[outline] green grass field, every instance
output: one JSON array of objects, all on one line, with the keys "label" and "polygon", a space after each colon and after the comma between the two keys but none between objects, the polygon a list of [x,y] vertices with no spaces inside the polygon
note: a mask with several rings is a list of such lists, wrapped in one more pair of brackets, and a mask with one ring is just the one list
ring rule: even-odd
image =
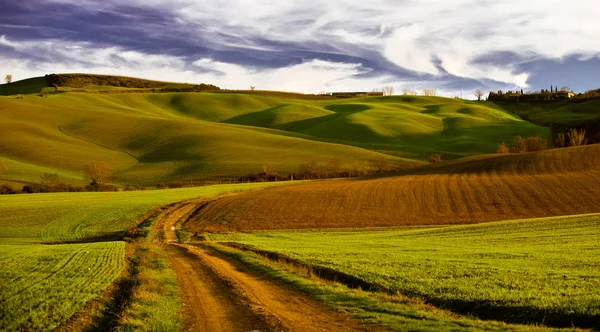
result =
[{"label": "green grass field", "polygon": [[[194,198],[209,197],[228,192],[257,189],[278,184],[270,183],[240,184],[178,189],[126,192],[98,193],[67,193],[0,196],[0,273],[0,331],[31,330],[42,331],[51,330],[82,309],[86,302],[100,295],[121,273],[125,265],[124,256],[125,241],[63,244],[42,244],[46,242],[74,241],[112,234],[118,239],[148,211],[171,203]],[[163,256],[150,250],[142,259],[140,278],[147,280],[174,280],[172,273],[165,265]],[[156,306],[175,304],[176,295],[170,298],[161,293],[152,295],[154,300],[142,297],[153,290],[143,289],[134,295],[134,301],[145,303],[144,310],[156,311],[167,310]],[[145,313],[133,308],[123,318],[123,325],[137,326],[144,319],[138,315]],[[156,317],[156,326],[165,323]],[[157,301],[155,306],[150,301]]]},{"label": "green grass field", "polygon": [[[447,158],[496,152],[499,143],[512,141],[513,135],[549,137],[548,129],[528,123],[492,104],[435,97],[420,97],[406,96],[308,100],[299,97],[240,93],[128,93],[106,94],[70,92],[40,97],[33,93],[41,87],[38,78],[3,86],[3,95],[23,93],[22,100],[12,95],[0,96],[0,128],[4,138],[0,143],[0,157],[9,169],[0,176],[0,182],[18,184],[39,181],[39,176],[46,172],[58,173],[67,181],[80,185],[84,183],[81,171],[90,160],[106,160],[114,170],[113,183],[155,185],[159,183],[218,177],[231,177],[261,172],[261,165],[271,163],[277,173],[297,172],[299,164],[313,161],[327,162],[333,157],[341,157],[346,168],[351,168],[354,160],[366,161],[381,156],[406,167],[417,165],[432,153],[441,153]],[[101,89],[91,86],[85,89]]]},{"label": "green grass field", "polygon": [[48,245],[30,244],[23,246],[0,244],[0,263],[2,267],[0,271],[0,331],[50,331],[81,309],[86,302],[100,295],[120,274],[124,266],[124,241],[62,245]]},{"label": "green grass field", "polygon": [[574,103],[569,101],[559,101],[548,103],[501,103],[502,107],[525,117],[536,123],[548,125],[552,123],[556,123],[568,125],[581,123],[585,121],[594,120],[600,118],[600,100],[595,100]]},{"label": "green grass field", "polygon": [[[252,184],[222,185],[179,189],[100,193],[61,193],[26,195],[10,195],[0,196],[0,244],[7,243],[20,244],[18,243],[71,241],[100,236],[114,234],[118,236],[131,227],[148,211],[161,206],[176,202],[199,197],[209,197],[233,191],[256,189],[277,185],[276,183],[250,183]],[[286,184],[284,181],[277,184]]]},{"label": "green grass field", "polygon": [[357,277],[391,292],[397,292],[449,310],[478,317],[513,322],[543,324],[567,327],[571,325],[597,328],[600,317],[600,296],[597,291],[600,287],[600,254],[599,215],[578,216],[499,222],[479,225],[379,230],[361,230],[234,233],[226,235],[209,235],[212,240],[241,242],[266,250],[279,252],[312,264],[329,267]]}]

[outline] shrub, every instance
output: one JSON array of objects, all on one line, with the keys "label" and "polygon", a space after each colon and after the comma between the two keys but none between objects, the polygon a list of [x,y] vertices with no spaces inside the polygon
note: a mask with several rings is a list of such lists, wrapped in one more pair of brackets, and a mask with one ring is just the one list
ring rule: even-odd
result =
[{"label": "shrub", "polygon": [[90,185],[97,186],[101,187],[104,183],[108,181],[109,178],[112,173],[110,167],[106,162],[102,161],[92,161],[84,170],[86,174],[90,181]]},{"label": "shrub", "polygon": [[530,137],[526,139],[525,140],[525,144],[528,152],[532,152],[546,150],[547,148],[547,140],[543,138],[539,137]]},{"label": "shrub", "polygon": [[511,153],[522,153],[527,152],[527,145],[525,139],[520,136],[515,136],[513,139],[513,145],[511,149]]},{"label": "shrub", "polygon": [[433,164],[440,163],[443,161],[441,155],[439,154],[431,154],[429,157],[429,163]]},{"label": "shrub", "polygon": [[511,152],[506,144],[507,143],[502,142],[499,146],[497,152],[499,154],[507,154]]},{"label": "shrub", "polygon": [[581,129],[581,130],[575,128],[571,128],[567,133],[568,141],[569,146],[582,146],[587,144],[587,140],[585,137],[585,130]]},{"label": "shrub", "polygon": [[559,133],[556,138],[555,141],[555,147],[560,148],[566,147],[567,145],[566,137],[564,133]]},{"label": "shrub", "polygon": [[17,193],[10,187],[5,185],[1,186],[0,187],[0,195],[15,194]]}]

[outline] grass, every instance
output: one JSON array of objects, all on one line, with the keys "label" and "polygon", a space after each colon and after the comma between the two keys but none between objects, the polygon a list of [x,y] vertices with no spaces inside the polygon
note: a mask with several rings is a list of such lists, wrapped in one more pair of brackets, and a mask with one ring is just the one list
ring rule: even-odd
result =
[{"label": "grass", "polygon": [[534,153],[476,156],[410,170],[392,176],[332,181],[321,183],[307,183],[295,186],[268,189],[254,194],[245,194],[221,199],[206,206],[195,220],[186,224],[187,229],[195,233],[259,230],[327,228],[343,228],[476,223],[488,221],[593,213],[600,213],[600,144],[582,147],[557,149]]},{"label": "grass", "polygon": [[2,267],[0,271],[0,331],[49,331],[65,321],[84,306],[86,302],[100,295],[120,274],[124,266],[124,242],[105,242],[101,243],[58,245],[53,246],[34,244],[22,246],[0,244],[0,263]]},{"label": "grass", "polygon": [[591,215],[501,222],[476,225],[429,228],[410,228],[380,231],[350,231],[324,232],[315,230],[303,232],[262,232],[230,234],[224,237],[214,234],[209,237],[213,240],[231,240],[282,253],[309,263],[329,267],[349,274],[371,283],[379,285],[393,293],[397,292],[433,304],[437,307],[488,319],[495,319],[521,323],[568,327],[572,325],[596,329],[600,317],[599,296],[596,290],[600,287],[600,274],[597,267],[600,263],[600,236],[597,231],[600,224],[600,215]]},{"label": "grass", "polygon": [[348,314],[364,323],[367,327],[382,328],[392,331],[537,331],[549,331],[550,329],[534,325],[525,325],[509,324],[497,321],[484,321],[471,317],[461,316],[445,310],[441,310],[420,300],[407,297],[401,294],[387,294],[365,290],[349,288],[342,284],[324,281],[301,267],[273,262],[251,252],[243,252],[216,245],[210,245],[213,249],[237,259],[253,269],[271,278],[284,282],[290,287],[305,292],[323,303],[337,310]]},{"label": "grass", "polygon": [[[135,226],[141,217],[152,209],[172,203],[193,198],[210,197],[225,193],[262,188],[278,184],[270,183],[238,184],[179,189],[127,192],[97,193],[70,193],[0,196],[0,265],[0,330],[51,330],[85,307],[86,302],[99,296],[119,277],[125,266],[124,254],[125,242],[119,241],[129,228]],[[141,323],[150,328],[146,330],[173,330],[177,323],[177,288],[173,273],[168,267],[163,253],[148,244],[135,244],[138,249],[136,266],[137,270],[136,281],[139,285],[132,294],[132,304],[120,322],[124,330],[137,330]],[[72,242],[79,241],[112,241],[108,242],[76,243],[50,245],[41,243]]]},{"label": "grass", "polygon": [[132,290],[130,302],[124,311],[119,315],[117,331],[180,331],[180,320],[179,313],[181,304],[179,298],[179,287],[174,273],[171,269],[167,257],[158,247],[147,244],[136,244],[136,251],[133,261],[135,272],[134,278],[136,286]]},{"label": "grass", "polygon": [[26,195],[0,196],[0,244],[6,243],[54,242],[83,240],[109,236],[120,238],[128,228],[134,226],[146,212],[155,208],[179,201],[200,197],[209,197],[224,193],[242,190],[257,189],[277,185],[273,183],[250,183],[252,184],[224,185],[178,189],[125,192],[93,193],[61,193]]},{"label": "grass", "polygon": [[[426,160],[430,153],[442,153],[445,159],[494,152],[501,141],[510,142],[513,135],[549,137],[549,130],[524,121],[491,103],[462,101],[447,98],[394,96],[345,99],[304,99],[300,96],[256,93],[115,93],[108,94],[65,92],[42,98],[30,93],[21,99],[0,96],[0,125],[4,138],[0,143],[0,156],[9,164],[25,165],[33,171],[27,174],[18,171],[20,167],[8,165],[8,171],[0,176],[2,182],[39,182],[42,168],[53,170],[69,180],[83,184],[81,170],[91,160],[104,160],[109,162],[115,172],[113,182],[120,184],[154,185],[158,182],[171,182],[205,178],[230,177],[261,172],[261,165],[272,163],[275,171],[282,173],[295,172],[300,164],[314,160],[326,162],[333,157],[342,158],[345,168],[351,168],[354,160],[370,160],[379,156],[408,167],[420,164],[413,159]],[[25,82],[21,81],[2,87],[2,91],[16,92],[21,88],[26,94]],[[87,86],[89,91],[103,89],[97,86]]]},{"label": "grass", "polygon": [[542,103],[501,103],[501,107],[525,117],[533,122],[548,125],[554,123],[567,125],[571,124],[573,125],[600,118],[600,100],[588,100],[590,101],[580,102],[561,101]]}]

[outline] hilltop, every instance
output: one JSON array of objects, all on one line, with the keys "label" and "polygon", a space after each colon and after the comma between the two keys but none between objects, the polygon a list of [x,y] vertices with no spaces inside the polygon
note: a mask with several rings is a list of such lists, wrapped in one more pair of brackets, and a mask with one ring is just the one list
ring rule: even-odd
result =
[{"label": "hilltop", "polygon": [[[0,144],[0,158],[9,168],[0,177],[0,181],[18,183],[38,182],[44,172],[56,173],[74,183],[82,183],[81,170],[92,160],[106,160],[114,170],[113,183],[152,185],[158,183],[220,177],[234,177],[262,171],[262,165],[272,164],[275,172],[284,173],[296,172],[300,164],[315,161],[325,163],[334,157],[341,158],[344,168],[351,169],[355,160],[367,162],[377,158],[386,159],[401,169],[420,165],[433,153],[441,153],[444,160],[495,152],[500,142],[511,142],[514,135],[549,137],[549,129],[528,122],[491,103],[434,97],[396,96],[340,99],[329,97],[275,92],[218,90],[207,92],[187,92],[190,86],[143,80],[74,74],[60,75],[62,82],[74,87],[58,86],[59,93],[48,90],[48,77],[34,78],[0,86],[0,94],[12,94],[0,98],[0,124],[4,137]],[[89,84],[114,84],[109,86]]]}]

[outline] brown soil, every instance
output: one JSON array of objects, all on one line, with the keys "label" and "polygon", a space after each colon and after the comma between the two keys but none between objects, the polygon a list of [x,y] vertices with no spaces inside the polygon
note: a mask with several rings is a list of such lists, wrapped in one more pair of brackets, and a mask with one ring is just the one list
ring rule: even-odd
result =
[{"label": "brown soil", "polygon": [[472,157],[411,170],[395,176],[307,183],[268,189],[252,193],[246,193],[213,201],[196,214],[196,218],[185,223],[185,228],[195,233],[250,230],[330,228],[349,228],[393,226],[477,223],[481,222],[590,213],[600,212],[600,145],[550,150],[537,153],[531,153]]},{"label": "brown soil", "polygon": [[356,321],[343,314],[336,312],[313,300],[307,295],[288,288],[282,283],[272,280],[248,268],[242,263],[208,248],[202,248],[190,245],[176,243],[177,237],[173,228],[181,219],[190,215],[202,201],[182,203],[171,207],[154,222],[155,236],[159,235],[160,239],[166,244],[164,248],[179,282],[183,311],[184,329],[190,331],[250,331],[255,330],[266,331],[363,331],[368,330]]}]

